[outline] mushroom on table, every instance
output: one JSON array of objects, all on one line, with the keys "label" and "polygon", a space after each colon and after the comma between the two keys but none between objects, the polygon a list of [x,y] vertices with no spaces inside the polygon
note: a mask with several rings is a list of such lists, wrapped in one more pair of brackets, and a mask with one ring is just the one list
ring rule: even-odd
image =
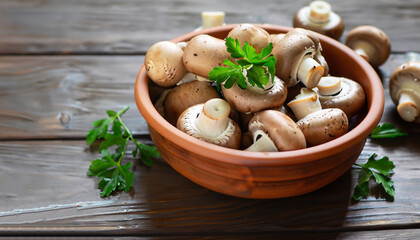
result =
[{"label": "mushroom on table", "polygon": [[346,45],[353,49],[354,51],[369,62],[373,67],[377,67],[383,64],[388,58],[390,54],[391,49],[391,45],[389,37],[381,30],[377,27],[371,26],[365,25],[367,26],[360,26],[353,29],[349,32],[346,41]]},{"label": "mushroom on table", "polygon": [[293,21],[293,27],[298,28],[302,28],[314,31],[328,36],[338,40],[341,36],[344,29],[344,25],[341,17],[331,10],[331,5],[324,1],[312,1],[309,6],[306,6],[300,9],[296,14]]},{"label": "mushroom on table", "polygon": [[411,61],[397,67],[392,73],[390,77],[389,87],[390,95],[394,103],[397,107],[398,113],[402,119],[408,122],[416,122],[420,123],[420,61]]}]

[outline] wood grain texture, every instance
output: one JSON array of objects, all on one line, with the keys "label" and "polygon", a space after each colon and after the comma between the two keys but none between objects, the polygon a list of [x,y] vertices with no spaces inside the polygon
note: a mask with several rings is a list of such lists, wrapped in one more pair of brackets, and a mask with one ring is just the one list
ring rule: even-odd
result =
[{"label": "wood grain texture", "polygon": [[[250,0],[233,0],[229,1],[219,0],[209,1],[181,0],[177,1],[157,0],[126,0],[114,1],[108,0],[74,1],[38,0],[5,0],[0,2],[0,54],[65,54],[74,53],[81,54],[144,53],[154,42],[171,39],[197,28],[201,23],[201,11],[216,10],[222,10],[226,12],[226,23],[269,23],[287,26],[292,26],[292,19],[297,10],[310,2],[308,1],[267,0],[262,5]],[[420,20],[420,3],[416,0],[397,1],[389,0],[366,1],[362,0],[347,1],[341,0],[330,0],[333,10],[343,17],[345,28],[342,41],[350,29],[360,25],[373,25],[382,29],[390,36],[393,52],[418,51],[418,41],[420,34],[417,27]]]},{"label": "wood grain texture", "polygon": [[95,120],[106,117],[105,111],[109,109],[117,111],[128,105],[132,108],[124,116],[124,120],[135,134],[148,134],[146,123],[141,117],[134,100],[134,84],[137,73],[144,60],[143,56],[131,56],[95,57],[91,56],[75,57],[53,57],[44,56],[40,57],[0,57],[0,139],[61,138],[83,138],[91,127],[91,123]]},{"label": "wood grain texture", "polygon": [[[148,235],[152,236],[167,235],[206,235],[265,234],[316,231],[327,232],[411,228],[420,228],[420,195],[418,188],[420,181],[420,171],[417,158],[420,154],[420,149],[416,147],[418,143],[418,136],[410,136],[401,141],[378,144],[369,139],[365,148],[357,161],[363,163],[373,152],[391,157],[396,166],[394,177],[396,192],[394,201],[386,200],[381,189],[372,187],[372,195],[358,203],[351,201],[351,195],[357,180],[358,169],[354,168],[336,181],[326,187],[312,193],[297,197],[271,200],[253,200],[230,197],[213,192],[196,185],[177,173],[161,159],[156,159],[155,165],[148,169],[135,160],[135,187],[128,193],[117,193],[108,198],[101,199],[96,189],[97,179],[86,176],[88,165],[97,156],[95,146],[91,149],[82,141],[15,141],[0,142],[0,174],[2,178],[0,186],[0,234],[83,234]],[[146,138],[145,143],[150,143]]]}]

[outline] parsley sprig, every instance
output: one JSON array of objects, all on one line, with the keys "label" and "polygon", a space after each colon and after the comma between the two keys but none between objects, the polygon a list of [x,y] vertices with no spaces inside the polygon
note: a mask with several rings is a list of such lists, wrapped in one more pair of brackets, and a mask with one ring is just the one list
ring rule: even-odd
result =
[{"label": "parsley sprig", "polygon": [[[90,130],[86,136],[86,141],[90,146],[96,139],[103,139],[99,147],[99,151],[103,156],[99,159],[93,160],[90,165],[87,174],[89,176],[96,176],[100,178],[98,188],[102,190],[100,196],[103,197],[109,196],[114,191],[118,189],[127,192],[132,188],[134,177],[134,173],[130,171],[132,165],[132,161],[125,164],[121,163],[127,151],[130,140],[134,142],[135,148],[132,152],[132,156],[135,157],[140,153],[141,160],[146,166],[150,166],[154,163],[152,157],[159,157],[160,155],[154,146],[148,146],[137,141],[133,136],[131,132],[123,122],[121,117],[129,108],[128,106],[118,112],[110,110],[106,111],[109,117],[92,122],[94,128]],[[115,153],[111,154],[111,150],[109,148],[116,145]]]},{"label": "parsley sprig", "polygon": [[226,66],[214,67],[209,73],[209,80],[217,82],[219,84],[223,84],[224,87],[228,89],[232,87],[236,82],[240,88],[245,89],[247,88],[247,82],[253,87],[256,85],[262,89],[269,83],[270,77],[272,82],[274,81],[275,72],[276,58],[271,53],[274,45],[271,42],[258,54],[253,46],[246,42],[242,49],[238,39],[234,39],[229,37],[225,39],[225,44],[229,53],[231,53],[231,57],[238,59],[236,64],[226,58],[223,63]]},{"label": "parsley sprig", "polygon": [[354,164],[362,168],[361,169],[358,179],[360,183],[355,187],[353,195],[353,200],[359,201],[360,199],[369,195],[369,179],[373,176],[378,184],[382,185],[386,193],[393,198],[395,193],[394,182],[390,179],[391,177],[392,171],[395,167],[394,163],[385,156],[380,159],[375,159],[377,155],[373,153],[365,164]]},{"label": "parsley sprig", "polygon": [[408,136],[408,134],[404,132],[400,129],[396,128],[395,127],[393,124],[389,123],[384,123],[381,125],[379,125],[372,131],[371,136],[372,139],[387,138],[395,138],[401,136]]}]

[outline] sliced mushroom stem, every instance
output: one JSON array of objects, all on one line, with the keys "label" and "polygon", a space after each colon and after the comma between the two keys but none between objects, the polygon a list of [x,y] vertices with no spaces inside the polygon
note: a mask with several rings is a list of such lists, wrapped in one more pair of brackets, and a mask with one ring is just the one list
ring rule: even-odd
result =
[{"label": "sliced mushroom stem", "polygon": [[329,77],[322,77],[320,81],[317,86],[318,90],[318,93],[325,96],[331,96],[336,94],[340,92],[342,88],[341,85],[341,79],[337,77],[327,76]]},{"label": "sliced mushroom stem", "polygon": [[412,95],[408,92],[402,92],[400,95],[399,100],[398,107],[397,105],[397,110],[400,116],[406,121],[411,122],[415,120],[419,115],[420,111],[419,107],[416,102]]},{"label": "sliced mushroom stem", "polygon": [[308,88],[313,88],[317,86],[320,80],[324,73],[324,67],[322,66],[309,55],[305,56],[300,65],[298,69],[298,79]]},{"label": "sliced mushroom stem", "polygon": [[314,1],[309,5],[310,9],[309,16],[310,20],[316,23],[323,23],[328,22],[329,18],[329,15],[331,11],[331,5],[328,3],[324,1]]},{"label": "sliced mushroom stem", "polygon": [[375,49],[374,48],[371,44],[366,41],[357,41],[359,42],[355,43],[353,48],[356,53],[362,57],[367,61],[369,61],[369,60],[374,54]]},{"label": "sliced mushroom stem", "polygon": [[287,104],[292,110],[297,120],[299,120],[309,114],[317,111],[322,109],[318,96],[314,91],[306,88],[302,88],[300,94],[296,96],[294,100],[293,100]]},{"label": "sliced mushroom stem", "polygon": [[246,149],[245,150],[245,151],[264,152],[276,152],[278,151],[274,143],[268,135],[262,130],[256,130],[253,137],[254,142],[251,146]]},{"label": "sliced mushroom stem", "polygon": [[202,13],[202,27],[203,29],[217,26],[222,26],[224,23],[225,12],[221,11],[205,11],[203,12]]},{"label": "sliced mushroom stem", "polygon": [[208,101],[204,104],[202,112],[199,115],[196,121],[196,128],[203,134],[209,137],[216,137],[223,133],[227,129],[229,122],[230,105],[226,101],[222,99],[215,98]]}]

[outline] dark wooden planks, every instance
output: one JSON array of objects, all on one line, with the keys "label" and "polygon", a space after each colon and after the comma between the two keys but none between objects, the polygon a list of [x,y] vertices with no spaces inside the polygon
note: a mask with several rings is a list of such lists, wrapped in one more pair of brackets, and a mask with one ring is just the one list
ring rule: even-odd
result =
[{"label": "dark wooden planks", "polygon": [[[292,26],[292,20],[295,12],[310,1],[283,1],[270,0],[260,4],[250,0],[240,0],[226,1],[220,0],[199,2],[192,0],[167,1],[161,0],[125,0],[117,1],[105,0],[83,1],[79,0],[74,1],[36,0],[27,1],[21,0],[5,0],[0,2],[0,54],[66,54],[73,53],[82,54],[143,53],[154,43],[161,40],[167,40],[191,31],[201,24],[200,11],[211,10],[222,10],[226,12],[226,23],[233,23],[251,22],[256,23],[269,23],[287,26]],[[418,51],[418,40],[420,36],[418,29],[418,23],[420,19],[420,4],[417,0],[401,1],[386,0],[370,1],[358,0],[352,1],[330,0],[333,10],[342,16],[346,28],[344,35],[351,29],[360,25],[374,25],[382,29],[390,36],[393,46],[393,51]]]},{"label": "dark wooden planks", "polygon": [[[132,106],[124,118],[130,128],[137,134],[148,134],[146,123],[139,113],[134,101],[134,92],[133,88],[137,73],[144,60],[143,56],[15,56],[11,57],[0,57],[0,139],[44,139],[83,138],[90,128],[90,124],[95,120],[105,117],[105,110],[110,109],[117,110],[127,105]],[[386,99],[386,104],[382,122],[391,122],[411,133],[420,133],[420,126],[416,124],[407,124],[400,119],[389,96],[388,89],[388,82],[389,76],[395,67],[409,60],[418,58],[417,54],[394,54],[378,71],[383,80]]]},{"label": "dark wooden planks", "polygon": [[61,57],[35,56],[33,57],[0,57],[0,139],[57,138],[82,138],[91,127],[91,123],[95,120],[105,117],[107,109],[118,110],[128,105],[132,108],[124,115],[124,119],[130,128],[137,134],[148,134],[147,126],[136,107],[134,99],[134,84],[138,70],[143,63],[144,56],[123,56],[103,57],[85,56],[81,57],[73,56]]},{"label": "dark wooden planks", "polygon": [[393,141],[383,145],[368,139],[367,144],[358,161],[364,163],[373,151],[381,155],[387,155],[397,164],[393,178],[395,182],[396,194],[394,202],[385,200],[380,189],[374,189],[371,196],[357,203],[351,201],[351,195],[357,180],[358,169],[352,169],[336,181],[322,189],[306,195],[291,198],[270,200],[254,200],[235,198],[219,194],[203,188],[191,182],[171,169],[162,159],[156,159],[156,163],[150,168],[135,164],[135,187],[128,193],[119,193],[107,198],[101,199],[96,188],[97,180],[86,176],[86,171],[91,160],[98,156],[95,148],[90,148],[82,141],[14,141],[0,142],[0,174],[2,178],[0,186],[0,234],[88,234],[105,235],[109,234],[122,235],[198,235],[263,234],[319,231],[323,232],[360,231],[387,229],[418,228],[420,213],[418,185],[420,184],[420,171],[416,156],[420,155],[420,149],[416,148],[419,136],[410,136],[401,141]]}]

